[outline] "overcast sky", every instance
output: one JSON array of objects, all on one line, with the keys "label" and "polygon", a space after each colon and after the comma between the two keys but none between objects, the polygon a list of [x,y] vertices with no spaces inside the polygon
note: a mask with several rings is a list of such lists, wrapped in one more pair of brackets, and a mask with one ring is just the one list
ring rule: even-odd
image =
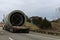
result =
[{"label": "overcast sky", "polygon": [[60,0],[0,0],[0,21],[2,21],[3,17],[3,15],[7,15],[9,13],[14,10],[22,10],[26,15],[30,17],[33,16],[48,17],[46,18],[49,20],[56,19],[57,18],[59,13],[56,9],[59,7],[60,7]]}]

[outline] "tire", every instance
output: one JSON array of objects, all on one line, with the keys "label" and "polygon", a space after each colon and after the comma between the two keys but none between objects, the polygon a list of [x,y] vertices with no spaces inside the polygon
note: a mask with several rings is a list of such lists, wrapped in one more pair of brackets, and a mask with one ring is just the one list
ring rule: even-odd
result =
[{"label": "tire", "polygon": [[3,30],[6,30],[5,26],[4,28],[3,26]]},{"label": "tire", "polygon": [[28,33],[29,33],[29,31],[25,32]]},{"label": "tire", "polygon": [[24,32],[29,33],[29,29]]},{"label": "tire", "polygon": [[9,31],[13,33],[15,32],[13,28],[9,28],[11,29]]},{"label": "tire", "polygon": [[3,29],[4,30],[6,30],[6,26],[4,24]]}]

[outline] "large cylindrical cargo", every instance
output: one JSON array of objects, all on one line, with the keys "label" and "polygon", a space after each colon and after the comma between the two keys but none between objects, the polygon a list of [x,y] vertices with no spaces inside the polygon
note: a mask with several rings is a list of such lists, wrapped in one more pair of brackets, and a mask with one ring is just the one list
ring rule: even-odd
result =
[{"label": "large cylindrical cargo", "polygon": [[7,15],[4,19],[4,23],[7,25],[12,26],[20,26],[24,25],[24,24],[26,21],[26,15],[24,14],[25,13],[19,10],[15,10],[13,11]]},{"label": "large cylindrical cargo", "polygon": [[15,10],[11,12],[5,17],[4,18],[3,23],[4,21],[4,25],[3,29],[8,30],[12,32],[19,30],[21,30],[25,31],[26,29],[26,32],[29,32],[29,27],[26,27],[24,26],[27,20],[26,15],[24,14],[25,13],[20,10]]}]

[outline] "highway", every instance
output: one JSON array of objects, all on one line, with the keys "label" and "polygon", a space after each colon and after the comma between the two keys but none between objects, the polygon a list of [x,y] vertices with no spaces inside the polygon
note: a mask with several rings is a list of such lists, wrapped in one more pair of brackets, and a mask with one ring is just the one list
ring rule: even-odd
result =
[{"label": "highway", "polygon": [[60,36],[55,36],[44,34],[34,32],[26,33],[13,33],[3,30],[0,28],[0,40],[60,40]]}]

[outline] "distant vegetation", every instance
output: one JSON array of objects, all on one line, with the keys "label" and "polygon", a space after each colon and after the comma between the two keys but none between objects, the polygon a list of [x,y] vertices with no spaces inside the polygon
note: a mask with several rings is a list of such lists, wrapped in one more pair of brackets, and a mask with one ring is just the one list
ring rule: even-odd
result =
[{"label": "distant vegetation", "polygon": [[60,18],[59,18],[55,20],[53,20],[50,22],[60,23]]},{"label": "distant vegetation", "polygon": [[[50,21],[46,19],[46,17],[43,19],[42,17],[35,16],[28,18],[27,22],[28,20],[27,26],[29,22],[29,25],[31,25],[30,28],[31,31],[36,32],[47,34],[56,35],[60,35],[60,18],[55,20]],[[32,19],[32,20],[31,21],[31,19]]]},{"label": "distant vegetation", "polygon": [[53,29],[54,30],[60,32],[60,18],[59,18],[55,20],[52,20],[51,22]]},{"label": "distant vegetation", "polygon": [[[39,28],[44,29],[51,29],[52,28],[51,23],[51,22],[46,19],[46,17],[43,19],[42,17],[34,16],[29,18],[28,17],[28,22],[30,22],[31,24],[31,22],[39,27]],[[31,19],[32,19],[32,20],[31,21]]]}]

